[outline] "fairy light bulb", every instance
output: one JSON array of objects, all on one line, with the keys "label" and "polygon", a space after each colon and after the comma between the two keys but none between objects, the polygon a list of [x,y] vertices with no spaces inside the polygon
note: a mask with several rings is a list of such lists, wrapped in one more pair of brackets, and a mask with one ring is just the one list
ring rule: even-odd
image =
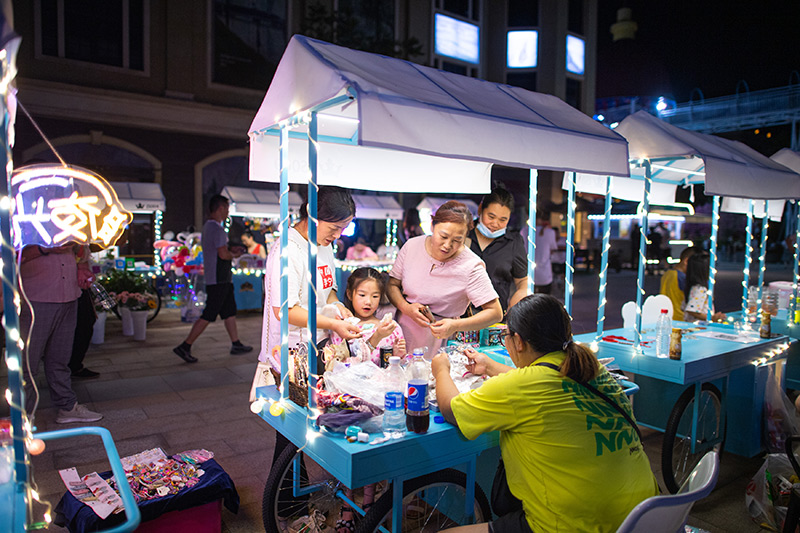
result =
[{"label": "fairy light bulb", "polygon": [[251,412],[255,414],[259,414],[262,412],[265,405],[265,401],[262,399],[257,399],[251,403],[250,408]]},{"label": "fairy light bulb", "polygon": [[28,449],[31,455],[39,455],[45,451],[46,446],[44,441],[40,439],[32,439],[28,445]]}]

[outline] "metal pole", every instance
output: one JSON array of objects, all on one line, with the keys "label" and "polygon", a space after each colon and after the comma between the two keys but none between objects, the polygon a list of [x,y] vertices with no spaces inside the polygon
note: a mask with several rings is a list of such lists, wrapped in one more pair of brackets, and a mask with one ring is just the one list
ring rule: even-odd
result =
[{"label": "metal pole", "polygon": [[711,322],[713,314],[712,310],[714,298],[714,292],[716,277],[717,246],[719,219],[720,201],[719,196],[713,196],[712,219],[712,230],[710,248],[710,261],[709,270],[708,293],[708,300],[707,321]]},{"label": "metal pole", "polygon": [[608,269],[608,256],[610,248],[611,216],[612,200],[610,192],[611,186],[611,177],[607,175],[603,234],[601,258],[601,265],[599,277],[599,287],[596,340],[598,341],[603,335],[605,314],[607,281]]},{"label": "metal pole", "polygon": [[747,216],[746,237],[745,256],[743,272],[743,279],[742,284],[743,288],[742,305],[742,311],[743,315],[746,315],[748,302],[748,289],[752,256],[752,229],[754,213],[754,202],[751,200],[749,204],[749,208]]},{"label": "metal pole", "polygon": [[314,391],[317,383],[316,373],[317,369],[317,317],[316,313],[317,305],[317,292],[316,288],[317,268],[317,197],[318,187],[317,183],[318,161],[318,123],[317,112],[313,110],[308,128],[308,157],[310,172],[308,186],[308,271],[309,275],[308,284],[308,319],[307,323],[309,332],[308,351],[308,404],[310,408],[315,405]]},{"label": "metal pole", "polygon": [[[289,169],[289,126],[283,125],[280,130],[280,245],[280,332],[281,346],[280,350],[281,380],[281,399],[288,399],[288,381],[289,377],[288,366],[288,250],[289,215],[288,195],[289,191],[288,179]],[[272,312],[272,309],[267,309],[263,312]],[[265,283],[269,284],[269,280],[265,279]]]},{"label": "metal pole", "polygon": [[574,275],[574,262],[575,258],[574,245],[576,203],[575,199],[576,191],[576,173],[571,171],[568,188],[568,202],[566,250],[566,275],[564,302],[567,313],[571,316]]},{"label": "metal pole", "polygon": [[768,211],[769,203],[766,199],[764,202],[764,215],[762,222],[760,246],[759,265],[758,284],[759,290],[758,301],[759,309],[761,308],[761,304],[763,300],[763,290],[765,271],[765,263],[767,240],[769,221]]},{"label": "metal pole", "polygon": [[534,274],[536,265],[535,261],[536,239],[537,192],[538,180],[538,171],[535,169],[530,169],[529,174],[529,205],[528,232],[528,241],[527,245],[528,259],[528,271],[527,275],[528,279],[528,295],[533,294],[535,289]]},{"label": "metal pole", "polygon": [[646,256],[647,236],[648,223],[649,219],[650,193],[652,181],[651,168],[649,160],[644,160],[643,165],[645,172],[645,186],[643,204],[643,210],[640,227],[639,263],[638,268],[637,283],[636,306],[634,341],[634,349],[637,353],[640,352],[641,336],[642,310],[642,301],[645,293],[644,286],[645,267],[647,260]]}]

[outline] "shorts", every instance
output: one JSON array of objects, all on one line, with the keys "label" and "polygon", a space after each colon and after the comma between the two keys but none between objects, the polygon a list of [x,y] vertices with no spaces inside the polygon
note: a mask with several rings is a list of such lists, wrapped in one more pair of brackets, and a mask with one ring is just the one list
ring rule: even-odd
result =
[{"label": "shorts", "polygon": [[532,533],[524,511],[520,509],[520,510],[504,515],[495,520],[488,523],[488,528],[490,533]]},{"label": "shorts", "polygon": [[237,311],[234,292],[233,283],[220,283],[222,284],[206,285],[206,292],[207,296],[205,306],[200,318],[213,323],[218,315],[224,320],[235,315]]}]

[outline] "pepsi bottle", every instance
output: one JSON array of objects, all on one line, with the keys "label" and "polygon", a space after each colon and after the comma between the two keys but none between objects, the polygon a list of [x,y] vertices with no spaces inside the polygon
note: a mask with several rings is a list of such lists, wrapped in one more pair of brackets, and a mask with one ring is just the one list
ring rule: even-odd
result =
[{"label": "pepsi bottle", "polygon": [[421,354],[415,353],[410,366],[410,374],[411,378],[408,382],[407,397],[406,422],[406,426],[409,431],[416,433],[426,433],[429,427],[428,380],[428,373],[427,366]]}]

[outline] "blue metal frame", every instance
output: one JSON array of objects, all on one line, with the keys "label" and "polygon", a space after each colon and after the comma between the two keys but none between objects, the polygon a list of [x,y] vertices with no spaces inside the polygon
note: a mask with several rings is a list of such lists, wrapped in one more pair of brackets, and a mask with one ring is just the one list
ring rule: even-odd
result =
[{"label": "blue metal frame", "polygon": [[534,294],[535,284],[534,278],[536,241],[536,226],[537,204],[538,170],[530,169],[529,174],[529,215],[527,223],[528,225],[528,241],[527,245],[528,259],[528,270],[527,274],[528,280],[528,294]]},{"label": "blue metal frame", "polygon": [[752,229],[754,214],[754,201],[750,199],[747,217],[745,253],[742,284],[743,288],[742,305],[742,309],[743,315],[747,313],[748,298],[750,271],[750,268],[752,260],[752,254],[753,250],[752,245]]},{"label": "blue metal frame", "polygon": [[720,196],[714,196],[712,206],[712,228],[710,252],[709,277],[708,286],[708,298],[707,321],[711,322],[713,315],[713,310],[714,292],[716,279],[717,245],[717,240],[720,212]]},{"label": "blue metal frame", "polygon": [[797,218],[796,225],[796,230],[794,248],[793,273],[793,294],[789,309],[790,313],[787,320],[791,323],[794,322],[797,309],[798,287],[798,279],[799,273],[798,264],[800,261],[800,201],[796,201]]},{"label": "blue metal frame", "polygon": [[603,233],[601,259],[601,264],[599,278],[599,288],[596,341],[603,337],[605,314],[608,267],[608,256],[610,248],[611,216],[612,201],[611,194],[611,176],[606,176],[606,190]]},{"label": "blue metal frame", "polygon": [[640,228],[639,260],[637,280],[636,306],[634,344],[634,348],[638,353],[641,342],[642,300],[645,293],[644,288],[644,280],[646,261],[647,232],[648,228],[650,203],[650,193],[652,180],[651,175],[650,160],[645,160],[640,163],[645,171],[643,210]]},{"label": "blue metal frame", "polygon": [[576,204],[575,198],[576,190],[576,173],[570,171],[568,185],[568,200],[567,219],[568,217],[566,244],[566,261],[564,305],[567,312],[571,318],[574,275],[574,260],[575,256],[574,243]]}]

